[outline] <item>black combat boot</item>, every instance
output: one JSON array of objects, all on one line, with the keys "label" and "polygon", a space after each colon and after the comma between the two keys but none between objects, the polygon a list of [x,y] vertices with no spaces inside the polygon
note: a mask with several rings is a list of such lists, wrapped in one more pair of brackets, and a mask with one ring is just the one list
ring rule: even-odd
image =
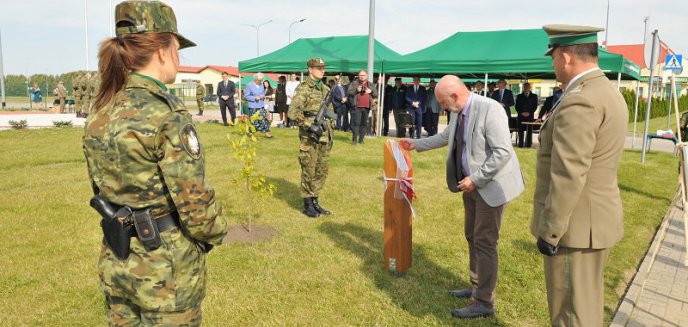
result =
[{"label": "black combat boot", "polygon": [[199,113],[198,111],[197,116],[203,116],[203,110],[199,110]]},{"label": "black combat boot", "polygon": [[331,212],[324,208],[319,205],[317,196],[312,198],[313,205],[316,211],[323,215],[331,215]]},{"label": "black combat boot", "polygon": [[314,201],[312,200],[315,199],[310,197],[308,198],[304,198],[304,208],[302,212],[307,216],[311,218],[317,218],[320,214],[319,212],[314,205]]}]

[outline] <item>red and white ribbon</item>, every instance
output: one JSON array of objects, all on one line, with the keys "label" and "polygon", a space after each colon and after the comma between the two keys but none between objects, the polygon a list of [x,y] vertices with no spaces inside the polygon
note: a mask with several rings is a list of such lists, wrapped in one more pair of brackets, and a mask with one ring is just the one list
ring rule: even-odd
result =
[{"label": "red and white ribbon", "polygon": [[416,218],[416,214],[412,204],[411,200],[416,198],[415,190],[412,183],[414,178],[408,176],[410,169],[410,165],[400,148],[398,143],[392,140],[389,140],[397,166],[397,175],[395,178],[384,176],[384,189],[387,190],[387,182],[394,182],[396,187],[395,192],[395,198],[397,198],[397,190],[398,190],[402,197],[408,204],[414,219]]}]

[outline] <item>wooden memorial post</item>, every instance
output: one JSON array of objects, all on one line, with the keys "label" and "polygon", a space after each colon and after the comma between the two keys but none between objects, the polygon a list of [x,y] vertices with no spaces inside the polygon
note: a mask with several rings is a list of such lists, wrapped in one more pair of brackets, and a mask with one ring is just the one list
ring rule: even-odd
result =
[{"label": "wooden memorial post", "polygon": [[388,140],[384,146],[384,171],[385,177],[384,212],[384,267],[394,273],[402,273],[412,266],[412,221],[413,211],[411,204],[414,194],[412,184],[412,170],[410,152],[402,148],[395,140]]}]

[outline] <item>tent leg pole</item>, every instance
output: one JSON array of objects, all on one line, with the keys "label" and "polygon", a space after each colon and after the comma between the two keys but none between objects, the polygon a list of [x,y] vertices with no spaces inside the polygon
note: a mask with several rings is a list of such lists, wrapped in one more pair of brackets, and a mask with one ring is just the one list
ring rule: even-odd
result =
[{"label": "tent leg pole", "polygon": [[617,78],[617,91],[620,90],[621,77],[621,73],[618,73]]},{"label": "tent leg pole", "polygon": [[380,78],[378,81],[378,96],[380,100],[378,104],[378,110],[377,114],[378,118],[377,117],[376,133],[377,137],[382,136],[382,132],[384,103],[385,98],[384,96],[384,92],[386,85],[386,76],[384,72],[380,72]]},{"label": "tent leg pole", "polygon": [[[243,111],[242,105],[243,107],[242,98],[242,75],[240,71],[239,72],[239,84],[238,82],[239,88],[239,93],[238,97],[239,103],[239,110],[238,115],[242,115],[241,114]],[[232,101],[234,101],[233,98]]]},{"label": "tent leg pole", "polygon": [[637,81],[636,94],[634,109],[634,123],[633,128],[632,145],[632,149],[634,149],[636,135],[637,125],[638,108],[639,102],[639,97],[640,81]]},{"label": "tent leg pole", "polygon": [[483,96],[487,96],[486,92],[487,92],[488,77],[488,73],[485,73],[485,79],[483,91]]}]

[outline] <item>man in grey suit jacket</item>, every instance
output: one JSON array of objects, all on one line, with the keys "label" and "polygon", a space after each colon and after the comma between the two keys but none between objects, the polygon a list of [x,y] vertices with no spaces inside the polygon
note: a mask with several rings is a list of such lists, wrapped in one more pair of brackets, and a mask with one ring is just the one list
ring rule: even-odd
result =
[{"label": "man in grey suit jacket", "polygon": [[428,138],[415,140],[406,139],[401,143],[404,148],[420,152],[447,146],[446,176],[448,188],[453,192],[463,192],[463,198],[465,214],[465,235],[469,247],[471,288],[450,291],[451,295],[460,298],[473,298],[473,302],[464,308],[452,310],[452,316],[459,318],[472,318],[494,315],[494,291],[496,287],[498,268],[497,244],[505,205],[524,191],[524,185],[518,160],[514,151],[508,129],[508,121],[500,104],[496,101],[470,92],[457,76],[447,75],[440,80],[435,91],[437,99],[441,106],[451,111],[450,125],[441,133]]}]

